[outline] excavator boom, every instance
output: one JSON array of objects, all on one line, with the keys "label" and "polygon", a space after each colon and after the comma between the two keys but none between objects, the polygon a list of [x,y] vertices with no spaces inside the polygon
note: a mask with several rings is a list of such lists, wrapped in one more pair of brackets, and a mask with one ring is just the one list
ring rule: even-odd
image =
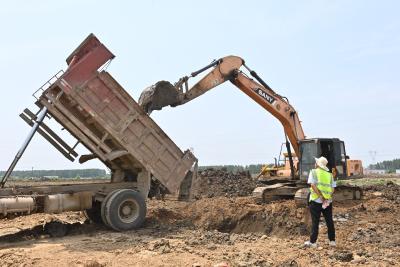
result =
[{"label": "excavator boom", "polygon": [[[228,56],[212,62],[205,67],[182,78],[178,82],[173,85],[166,81],[161,81],[150,87],[144,90],[139,99],[139,103],[148,114],[155,110],[159,110],[168,105],[175,106],[184,104],[192,100],[223,83],[229,80],[242,91],[269,112],[281,122],[284,128],[285,133],[290,141],[295,153],[299,154],[299,148],[298,141],[303,140],[305,136],[297,113],[286,98],[281,96],[276,93],[253,71],[246,66],[242,58],[235,56]],[[188,80],[209,69],[214,68],[192,87],[188,87]],[[257,81],[253,80],[240,70],[243,65]]]},{"label": "excavator boom", "polygon": [[231,82],[265,109],[269,112],[280,121],[284,128],[285,133],[290,141],[295,153],[299,154],[299,148],[298,141],[304,139],[305,137],[299,118],[296,111],[289,103],[286,99],[275,93],[271,90],[269,90],[259,84],[246,76],[240,71],[237,76]]}]

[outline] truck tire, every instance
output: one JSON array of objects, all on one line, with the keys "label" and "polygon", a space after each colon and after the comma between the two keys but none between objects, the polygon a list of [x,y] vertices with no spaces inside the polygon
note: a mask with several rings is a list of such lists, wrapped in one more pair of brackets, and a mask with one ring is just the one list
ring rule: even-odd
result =
[{"label": "truck tire", "polygon": [[142,195],[138,192],[134,190],[128,189],[123,189],[113,193],[107,200],[104,204],[104,215],[108,226],[117,231],[122,231],[134,229],[140,227],[143,223],[145,219],[146,213],[146,204],[145,200]]},{"label": "truck tire", "polygon": [[106,204],[107,202],[113,194],[121,190],[122,189],[117,189],[113,191],[112,191],[109,193],[107,195],[104,199],[101,204],[101,212],[100,210],[101,219],[104,224],[104,225],[109,226],[108,222],[105,215]]},{"label": "truck tire", "polygon": [[97,201],[94,201],[92,205],[92,208],[84,210],[84,214],[87,219],[88,219],[93,223],[99,224],[103,223],[103,221],[101,215],[101,203]]}]

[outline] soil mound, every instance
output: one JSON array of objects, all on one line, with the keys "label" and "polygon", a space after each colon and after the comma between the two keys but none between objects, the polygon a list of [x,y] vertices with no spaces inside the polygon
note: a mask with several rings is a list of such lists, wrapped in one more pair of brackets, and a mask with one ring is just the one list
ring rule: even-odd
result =
[{"label": "soil mound", "polygon": [[251,197],[233,199],[222,197],[210,199],[205,198],[192,203],[185,207],[182,211],[185,215],[185,217],[190,218],[195,227],[207,230],[217,230],[221,232],[238,233],[259,233],[279,235],[291,235],[304,233],[304,226],[301,221],[303,210],[296,208],[294,201],[287,201],[276,203],[271,203],[267,205],[256,205]]},{"label": "soil mound", "polygon": [[389,182],[385,185],[377,185],[367,186],[363,188],[365,190],[363,191],[381,192],[383,196],[384,197],[396,203],[396,204],[400,204],[400,185],[398,185],[392,182]]},{"label": "soil mound", "polygon": [[211,168],[198,172],[198,179],[194,182],[192,190],[192,198],[196,199],[216,197],[224,196],[225,197],[234,197],[247,196],[251,195],[253,191],[257,186],[256,180],[252,178],[249,172],[239,172],[235,173],[226,171],[222,169],[218,170]]}]

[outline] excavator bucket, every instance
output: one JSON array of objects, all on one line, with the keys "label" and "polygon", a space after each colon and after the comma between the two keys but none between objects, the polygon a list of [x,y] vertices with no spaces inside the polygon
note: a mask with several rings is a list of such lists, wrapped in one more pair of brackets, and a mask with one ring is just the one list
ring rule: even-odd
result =
[{"label": "excavator bucket", "polygon": [[139,105],[143,108],[146,113],[150,114],[154,110],[161,110],[164,106],[172,105],[178,102],[178,97],[180,92],[168,81],[160,81],[155,84],[143,90],[138,101]]}]

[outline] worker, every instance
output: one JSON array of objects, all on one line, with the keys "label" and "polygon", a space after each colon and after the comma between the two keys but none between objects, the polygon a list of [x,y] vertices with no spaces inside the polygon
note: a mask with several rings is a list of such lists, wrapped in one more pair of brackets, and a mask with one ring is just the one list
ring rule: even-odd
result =
[{"label": "worker", "polygon": [[319,228],[319,224],[321,213],[322,213],[325,219],[328,230],[329,246],[336,247],[335,236],[335,231],[332,213],[332,195],[336,186],[334,179],[327,166],[328,162],[324,156],[319,158],[315,158],[315,168],[310,171],[308,179],[308,184],[310,184],[309,208],[311,216],[312,224],[310,239],[303,244],[307,247],[316,248]]}]

